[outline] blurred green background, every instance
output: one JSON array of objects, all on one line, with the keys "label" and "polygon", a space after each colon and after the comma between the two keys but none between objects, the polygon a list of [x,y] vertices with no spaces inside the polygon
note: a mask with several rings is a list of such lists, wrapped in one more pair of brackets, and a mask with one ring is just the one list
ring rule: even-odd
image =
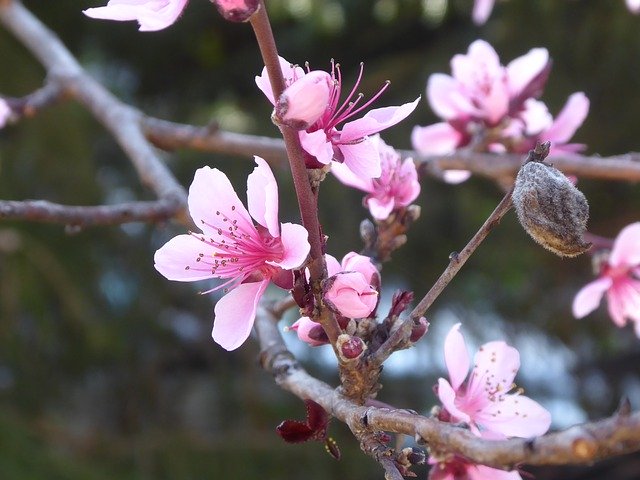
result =
[{"label": "blurred green background", "polygon": [[[335,422],[330,431],[344,452],[340,463],[327,456],[320,444],[288,445],[273,430],[282,419],[303,417],[303,403],[277,388],[257,364],[255,341],[229,354],[210,341],[213,297],[195,294],[205,286],[168,282],[153,270],[153,252],[182,228],[171,224],[94,228],[71,235],[61,226],[5,221],[0,224],[0,478],[5,479],[272,479],[383,478],[380,467],[363,455],[345,427]],[[341,63],[349,85],[364,60],[365,78],[360,90],[371,95],[388,78],[393,83],[379,105],[401,104],[423,94],[421,107],[406,121],[382,135],[389,144],[408,149],[411,127],[437,121],[424,100],[425,79],[433,72],[450,72],[449,59],[479,37],[492,43],[505,63],[535,47],[547,47],[555,63],[543,99],[555,115],[573,91],[584,91],[591,100],[591,113],[574,140],[588,144],[588,153],[610,155],[639,149],[640,18],[626,11],[623,0],[515,0],[499,3],[487,25],[478,28],[470,22],[472,0],[267,0],[281,54],[293,62],[325,69],[332,57]],[[616,329],[603,308],[581,321],[571,318],[572,296],[591,279],[590,258],[560,259],[535,246],[509,214],[430,311],[431,331],[417,347],[393,358],[385,371],[381,401],[427,413],[436,402],[431,388],[444,371],[441,340],[454,322],[461,321],[470,344],[503,338],[521,350],[523,367],[516,381],[552,412],[557,429],[610,414],[624,395],[640,409],[640,341],[629,328]],[[250,26],[224,23],[207,1],[193,0],[175,26],[157,33],[139,33],[135,24],[89,20],[80,9],[105,3],[73,0],[31,1],[25,4],[62,38],[83,65],[120,98],[157,117],[197,124],[215,121],[228,130],[269,135],[278,133],[269,120],[270,108],[252,80],[262,67]],[[0,132],[0,198],[16,200],[34,198],[72,204],[97,204],[149,198],[121,150],[81,106],[69,101]],[[462,247],[498,202],[501,190],[482,178],[455,187],[426,179],[418,201],[423,214],[410,233],[409,241],[383,270],[383,303],[398,288],[412,289],[421,297],[444,267],[449,253]],[[640,190],[636,184],[579,180],[591,206],[590,232],[613,238],[623,226],[640,219]],[[359,192],[343,188],[331,177],[323,186],[321,219],[335,257],[360,248],[357,225],[366,215]],[[0,28],[0,95],[23,96],[42,85],[44,71],[20,44]],[[195,169],[206,164],[224,169],[241,192],[252,167],[251,159],[183,151],[167,153],[165,160],[186,187]],[[640,457],[631,455],[590,468],[529,468],[539,479],[639,478]],[[309,350],[288,333],[289,343],[315,375],[336,384],[333,362],[325,349]],[[297,221],[291,181],[280,168],[281,218]]]}]

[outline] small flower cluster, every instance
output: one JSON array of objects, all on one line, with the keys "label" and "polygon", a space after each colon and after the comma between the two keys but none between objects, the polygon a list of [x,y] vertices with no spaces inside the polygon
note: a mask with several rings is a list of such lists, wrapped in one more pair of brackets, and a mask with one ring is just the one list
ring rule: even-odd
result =
[{"label": "small flower cluster", "polygon": [[609,316],[618,327],[624,327],[629,319],[634,323],[635,333],[640,339],[640,222],[636,222],[623,228],[613,243],[612,249],[597,257],[597,268],[599,277],[581,289],[573,300],[573,313],[576,318],[583,318],[597,308],[606,293]]},{"label": "small flower cluster", "polygon": [[[537,48],[503,66],[492,46],[483,40],[477,40],[471,44],[466,55],[455,55],[451,61],[452,76],[437,73],[430,76],[427,85],[427,99],[433,111],[445,121],[424,127],[416,126],[412,133],[412,142],[415,149],[422,154],[449,154],[459,148],[468,146],[477,150],[499,153],[505,152],[526,153],[539,142],[552,141],[551,155],[560,152],[576,152],[583,149],[584,145],[567,143],[585,119],[589,108],[589,101],[582,91],[572,94],[558,116],[554,119],[543,102],[536,99],[541,94],[550,70],[549,52],[543,48]],[[469,176],[455,172],[451,174],[453,182],[463,180]]]},{"label": "small flower cluster", "polygon": [[[440,377],[437,387],[437,394],[443,406],[439,416],[442,421],[467,424],[474,434],[485,439],[498,440],[513,437],[527,438],[542,435],[549,429],[551,418],[549,412],[536,402],[523,395],[521,390],[515,390],[514,378],[520,366],[519,351],[503,342],[495,341],[484,344],[475,355],[472,370],[469,374],[470,360],[464,339],[459,330],[461,324],[455,324],[446,337],[444,348],[445,361],[449,375],[449,380]],[[448,454],[442,456],[432,455],[428,461],[432,465],[430,480],[460,480],[470,478],[478,480],[516,480],[521,478],[517,471],[507,472],[471,463],[462,457]]]},{"label": "small flower cluster", "polygon": [[[475,24],[480,25],[484,24],[490,16],[496,0],[475,0],[475,1],[472,13],[472,18]],[[625,0],[626,5],[630,12],[636,14],[640,13],[640,0]]]}]

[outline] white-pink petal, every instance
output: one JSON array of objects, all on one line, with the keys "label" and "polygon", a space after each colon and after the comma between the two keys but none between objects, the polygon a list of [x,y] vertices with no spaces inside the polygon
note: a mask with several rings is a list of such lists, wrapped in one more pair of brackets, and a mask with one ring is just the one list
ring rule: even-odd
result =
[{"label": "white-pink petal", "polygon": [[586,285],[578,292],[573,301],[572,310],[574,317],[579,319],[584,317],[596,309],[600,303],[603,295],[611,286],[613,282],[610,277],[602,277]]},{"label": "white-pink petal", "polygon": [[387,219],[396,205],[393,197],[385,197],[380,198],[374,197],[370,197],[366,199],[366,205],[373,218],[381,221]]},{"label": "white-pink petal", "polygon": [[178,281],[195,281],[215,277],[210,268],[203,264],[200,259],[200,254],[210,255],[216,250],[212,247],[207,245],[193,235],[183,234],[173,238],[160,248],[156,252],[154,256],[154,266],[156,270],[169,280]]},{"label": "white-pink petal", "polygon": [[344,163],[355,175],[366,179],[379,177],[382,172],[381,168],[379,151],[368,137],[358,143],[348,144],[339,144],[338,147],[344,159]]},{"label": "white-pink petal", "polygon": [[520,366],[520,358],[518,350],[502,341],[492,341],[481,346],[474,358],[474,375],[470,383],[469,390],[475,390],[475,388],[486,388],[488,382],[497,392],[505,392],[511,389],[515,376]]},{"label": "white-pink petal", "polygon": [[621,230],[615,240],[608,262],[612,267],[634,267],[640,264],[640,221],[627,226]]},{"label": "white-pink petal", "polygon": [[291,223],[282,223],[280,240],[283,247],[283,256],[281,260],[277,262],[266,262],[278,266],[286,270],[294,269],[299,267],[305,262],[310,250],[310,245],[308,241],[308,232],[303,226]]},{"label": "white-pink petal", "polygon": [[254,323],[259,300],[269,284],[269,280],[264,280],[259,282],[245,283],[238,286],[229,292],[217,302],[214,311],[214,324],[212,332],[213,340],[228,351],[234,350],[243,344],[249,336]]},{"label": "white-pink petal", "polygon": [[466,170],[460,170],[454,169],[456,170],[446,170],[442,173],[442,177],[445,182],[451,184],[459,184],[468,180],[471,176],[473,172]]},{"label": "white-pink petal", "polygon": [[549,141],[559,143],[567,143],[582,124],[586,118],[589,110],[589,100],[584,93],[578,92],[571,95],[563,108],[554,121],[550,128],[541,134],[541,141]]},{"label": "white-pink petal", "polygon": [[427,155],[431,154],[436,155],[441,155],[453,153],[459,145],[463,139],[463,135],[448,123],[444,122],[434,124],[424,127],[417,126],[413,128],[411,136],[412,145],[420,154]]},{"label": "white-pink petal", "polygon": [[[279,64],[285,81],[285,85],[289,85],[294,81],[304,76],[306,72],[300,66],[292,66],[291,63],[282,57],[279,57]],[[270,82],[266,67],[264,67],[260,75],[255,77],[256,86],[261,90],[271,103],[273,105],[275,105],[275,101],[273,95],[273,91]]]},{"label": "white-pink petal", "polygon": [[549,55],[547,49],[543,48],[533,48],[528,53],[513,60],[506,66],[508,87],[512,97],[516,97],[545,69],[549,61]]},{"label": "white-pink petal", "polygon": [[375,109],[369,111],[361,118],[344,124],[340,136],[340,142],[346,142],[355,141],[364,137],[377,133],[398,123],[403,120],[414,111],[420,101],[420,96],[412,102],[406,103],[400,106],[392,106]]},{"label": "white-pink petal", "polygon": [[11,115],[12,111],[5,100],[4,99],[0,97],[0,129],[4,127],[9,119]]},{"label": "white-pink petal", "polygon": [[495,0],[475,0],[475,1],[472,13],[472,18],[473,22],[477,25],[481,25],[485,23],[488,19],[491,13],[494,6]]},{"label": "white-pink petal", "polygon": [[439,377],[437,389],[438,397],[441,402],[449,414],[453,416],[456,422],[460,422],[471,423],[471,417],[466,412],[459,410],[455,403],[457,392],[452,387],[446,379],[440,378]]},{"label": "white-pink petal", "polygon": [[517,437],[528,438],[542,435],[548,431],[551,423],[551,414],[539,404],[526,396],[514,394],[503,395],[498,401],[493,401],[474,417],[474,421],[492,432],[497,432],[509,437]]},{"label": "white-pink petal", "polygon": [[373,185],[370,178],[364,178],[356,175],[343,163],[334,162],[331,167],[331,171],[340,182],[346,185],[363,191],[369,193],[373,192]]},{"label": "white-pink petal", "polygon": [[448,75],[440,73],[431,74],[427,83],[426,93],[428,102],[435,114],[445,120],[450,120],[462,117],[466,117],[478,111],[471,103],[469,99],[460,90],[461,86],[457,80]]},{"label": "white-pink petal", "polygon": [[469,359],[469,354],[462,334],[460,331],[460,323],[456,323],[451,329],[447,335],[444,344],[444,349],[445,361],[451,382],[452,387],[456,392],[460,387],[468,373],[470,364]]},{"label": "white-pink petal", "polygon": [[275,111],[276,117],[282,123],[298,130],[307,129],[317,121],[324,113],[328,107],[330,95],[333,89],[333,79],[329,73],[322,71],[311,71],[287,87],[278,100]]},{"label": "white-pink petal", "polygon": [[278,190],[275,178],[269,166],[265,160],[258,156],[253,156],[257,165],[249,176],[247,182],[247,194],[248,210],[251,215],[257,222],[268,230],[272,237],[276,238],[280,236],[280,227],[278,219]]},{"label": "white-pink petal", "polygon": [[194,222],[204,233],[215,232],[219,228],[227,229],[234,218],[241,226],[251,230],[255,230],[251,217],[237,195],[227,176],[220,170],[206,166],[196,170],[193,181],[189,189],[188,204],[190,214]]},{"label": "white-pink petal", "polygon": [[635,14],[640,13],[640,0],[626,0],[626,3],[627,7],[631,12]]},{"label": "white-pink petal", "polygon": [[187,4],[188,0],[109,0],[106,6],[86,9],[82,12],[91,18],[124,21],[137,20],[140,26],[139,31],[155,31],[163,29],[173,24],[178,18]]},{"label": "white-pink petal", "polygon": [[333,145],[328,139],[324,130],[316,130],[316,131],[309,133],[305,131],[300,131],[299,136],[302,146],[305,151],[317,159],[317,161],[325,165],[330,163],[334,156]]}]

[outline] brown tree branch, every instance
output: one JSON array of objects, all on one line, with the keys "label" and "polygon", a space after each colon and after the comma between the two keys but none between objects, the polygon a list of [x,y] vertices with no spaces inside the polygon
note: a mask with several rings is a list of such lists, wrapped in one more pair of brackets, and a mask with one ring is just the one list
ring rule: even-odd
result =
[{"label": "brown tree branch", "polygon": [[537,465],[549,465],[590,464],[596,461],[633,452],[640,451],[640,412],[630,413],[625,407],[609,418],[572,427],[562,431],[550,433],[533,439],[514,439],[495,441],[479,438],[466,429],[403,410],[362,406],[339,394],[337,390],[309,375],[286,348],[276,325],[276,318],[265,309],[261,309],[256,319],[256,325],[261,351],[261,364],[265,370],[274,375],[277,385],[302,399],[313,399],[332,415],[351,427],[359,423],[362,429],[367,429],[373,432],[387,432],[409,435],[427,443],[433,451],[457,453],[473,462],[498,468],[510,470],[522,464]]},{"label": "brown tree branch", "polygon": [[51,92],[61,92],[77,100],[90,110],[93,114],[114,136],[133,164],[142,183],[151,189],[164,203],[163,207],[173,211],[173,215],[183,214],[186,203],[186,192],[162,161],[143,133],[141,121],[143,117],[139,111],[123,103],[88,75],[62,43],[59,38],[26,9],[19,0],[4,1],[0,3],[0,21],[16,38],[22,42],[47,70]]},{"label": "brown tree branch", "polygon": [[23,220],[65,224],[71,227],[87,227],[101,225],[113,225],[131,222],[154,222],[167,220],[175,215],[175,204],[167,199],[161,199],[156,201],[140,202],[130,202],[113,205],[85,206],[77,206],[63,205],[41,200],[13,201],[6,201],[0,200],[0,219],[11,220]]}]

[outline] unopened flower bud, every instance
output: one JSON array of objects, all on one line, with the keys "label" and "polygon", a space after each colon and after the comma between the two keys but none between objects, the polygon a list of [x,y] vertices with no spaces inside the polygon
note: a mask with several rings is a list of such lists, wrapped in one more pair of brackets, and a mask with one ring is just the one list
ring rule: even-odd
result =
[{"label": "unopened flower bud", "polygon": [[325,287],[324,300],[333,311],[347,318],[367,318],[374,310],[378,301],[378,293],[370,284],[363,273],[352,271],[339,273],[326,280]]},{"label": "unopened flower bud", "polygon": [[226,20],[236,22],[243,22],[247,21],[259,7],[260,3],[259,0],[211,0],[214,4],[220,13]]},{"label": "unopened flower bud", "polygon": [[289,329],[295,331],[297,334],[299,339],[312,346],[320,346],[329,343],[328,337],[322,326],[318,323],[305,316],[293,323]]},{"label": "unopened flower bud", "polygon": [[415,320],[412,328],[409,340],[413,343],[417,342],[419,340],[426,334],[428,330],[429,324],[425,317],[420,317],[419,319]]},{"label": "unopened flower bud", "polygon": [[291,84],[284,91],[279,98],[274,109],[273,116],[275,124],[283,124],[297,130],[305,130],[315,123],[327,109],[332,90],[332,77],[325,71],[311,71]]},{"label": "unopened flower bud", "polygon": [[562,172],[543,162],[548,152],[549,144],[548,142],[529,152],[529,157],[518,173],[512,198],[519,221],[527,233],[537,242],[545,248],[560,256],[573,257],[585,252],[592,245],[583,239],[589,214],[589,207],[585,197]]},{"label": "unopened flower bud", "polygon": [[343,361],[352,361],[358,358],[363,354],[367,347],[363,340],[360,337],[352,336],[345,334],[340,334],[336,343],[336,347],[339,355]]}]

